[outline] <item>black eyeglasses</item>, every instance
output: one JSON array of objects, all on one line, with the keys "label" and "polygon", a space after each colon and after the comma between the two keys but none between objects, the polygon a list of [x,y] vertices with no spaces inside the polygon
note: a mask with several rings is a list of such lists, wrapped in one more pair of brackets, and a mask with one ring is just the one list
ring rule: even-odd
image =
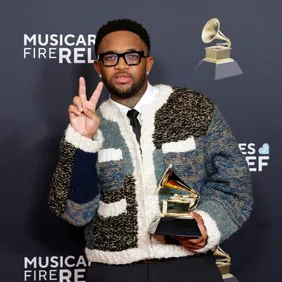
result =
[{"label": "black eyeglasses", "polygon": [[121,57],[125,60],[126,64],[130,66],[137,65],[140,63],[142,58],[146,58],[149,56],[146,56],[144,51],[127,51],[129,52],[121,53],[121,54],[109,52],[98,54],[98,60],[102,61],[105,67],[112,67],[117,65],[119,61],[120,57]]}]

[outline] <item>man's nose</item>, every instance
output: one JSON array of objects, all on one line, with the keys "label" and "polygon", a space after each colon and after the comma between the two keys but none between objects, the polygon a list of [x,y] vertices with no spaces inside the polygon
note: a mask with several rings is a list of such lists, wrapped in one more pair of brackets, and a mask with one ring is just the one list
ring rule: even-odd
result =
[{"label": "man's nose", "polygon": [[119,59],[117,65],[114,67],[117,69],[127,69],[129,67],[126,62],[124,58],[123,57],[119,57]]}]

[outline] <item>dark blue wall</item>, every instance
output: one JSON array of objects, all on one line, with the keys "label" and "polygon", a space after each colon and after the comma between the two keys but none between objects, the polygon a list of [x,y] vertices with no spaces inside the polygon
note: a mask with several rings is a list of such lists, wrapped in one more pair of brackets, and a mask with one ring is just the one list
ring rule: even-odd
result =
[{"label": "dark blue wall", "polygon": [[[28,281],[40,281],[84,281],[83,274],[84,266],[83,255],[84,242],[82,229],[74,228],[51,214],[47,205],[47,197],[50,181],[59,157],[59,141],[68,123],[67,109],[77,91],[79,76],[85,76],[90,94],[99,80],[91,63],[72,63],[59,63],[59,48],[69,48],[70,52],[78,52],[85,59],[84,51],[73,48],[93,48],[93,45],[81,46],[24,45],[24,35],[74,34],[76,38],[81,35],[95,34],[98,28],[110,19],[127,17],[141,22],[149,31],[152,43],[152,54],[155,59],[155,65],[149,77],[151,84],[163,83],[189,87],[203,93],[216,102],[230,125],[249,162],[253,177],[253,186],[255,205],[251,217],[241,230],[221,246],[232,257],[232,272],[242,282],[278,281],[281,276],[281,235],[282,231],[281,186],[282,100],[281,92],[282,72],[281,5],[279,1],[244,0],[230,1],[223,0],[211,1],[206,0],[192,1],[131,1],[127,0],[81,1],[67,0],[31,1],[10,0],[0,4],[0,15],[1,49],[0,56],[1,108],[0,112],[1,172],[1,216],[0,249],[1,281],[19,282]],[[200,60],[204,58],[206,44],[201,41],[201,34],[204,23],[216,16],[221,22],[221,31],[232,40],[231,58],[235,59],[243,71],[242,75],[216,80],[195,69]],[[28,55],[24,59],[24,48],[46,48],[54,48],[50,56],[55,58],[38,59]],[[264,143],[269,144],[269,152],[258,153]],[[258,169],[261,162],[265,165]],[[108,97],[105,90],[103,96]]]}]

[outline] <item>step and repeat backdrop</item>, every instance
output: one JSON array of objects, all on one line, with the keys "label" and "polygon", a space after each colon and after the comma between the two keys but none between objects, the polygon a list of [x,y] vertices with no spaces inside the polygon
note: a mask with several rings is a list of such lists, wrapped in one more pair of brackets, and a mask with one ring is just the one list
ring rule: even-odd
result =
[{"label": "step and repeat backdrop", "polygon": [[[282,63],[281,12],[282,4],[278,1],[244,0],[154,1],[107,0],[101,1],[90,0],[80,1],[68,0],[31,1],[9,0],[0,3],[0,28],[1,108],[0,112],[1,184],[0,281],[16,282],[58,281],[63,282],[84,282],[87,265],[83,252],[84,246],[83,230],[69,225],[49,212],[47,203],[49,184],[59,158],[59,142],[68,123],[68,106],[77,92],[79,76],[85,76],[88,93],[91,94],[99,80],[93,68],[95,36],[98,28],[109,20],[120,18],[131,18],[143,24],[151,35],[152,55],[155,59],[155,64],[148,78],[151,84],[165,83],[175,86],[184,86],[199,91],[211,98],[218,106],[230,125],[249,166],[253,180],[254,210],[243,228],[220,246],[231,256],[231,271],[240,282],[281,281],[282,189],[281,177],[282,137]],[[105,88],[101,100],[109,97]]]}]

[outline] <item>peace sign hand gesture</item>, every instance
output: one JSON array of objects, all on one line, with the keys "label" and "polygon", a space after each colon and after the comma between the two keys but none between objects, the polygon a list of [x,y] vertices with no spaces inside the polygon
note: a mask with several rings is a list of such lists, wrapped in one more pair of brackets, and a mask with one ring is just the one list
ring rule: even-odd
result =
[{"label": "peace sign hand gesture", "polygon": [[103,83],[101,82],[98,84],[95,90],[89,100],[87,101],[85,81],[83,77],[79,77],[79,87],[78,96],[75,96],[73,100],[73,104],[69,106],[68,111],[71,125],[75,131],[86,137],[92,139],[94,135],[97,131],[99,127],[100,123],[100,118],[95,112],[97,103],[101,94],[103,87]]}]

